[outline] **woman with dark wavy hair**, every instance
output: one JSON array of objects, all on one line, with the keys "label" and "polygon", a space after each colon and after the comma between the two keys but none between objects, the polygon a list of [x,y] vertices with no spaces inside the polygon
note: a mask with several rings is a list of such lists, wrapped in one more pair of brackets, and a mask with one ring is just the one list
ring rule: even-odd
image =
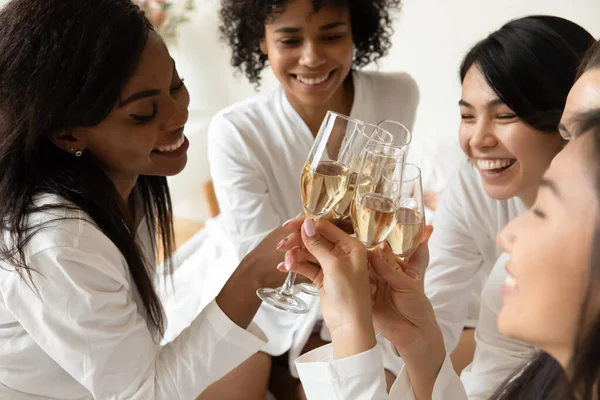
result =
[{"label": "woman with dark wavy hair", "polygon": [[[263,237],[274,230],[285,236],[281,223],[302,213],[299,176],[324,116],[330,110],[372,123],[388,119],[400,121],[411,130],[418,102],[418,90],[412,78],[404,73],[391,74],[359,71],[363,67],[378,60],[387,53],[391,45],[392,13],[400,4],[400,0],[222,0],[220,31],[232,50],[231,64],[252,83],[260,85],[262,71],[268,66],[279,82],[276,89],[228,107],[213,118],[208,135],[209,158],[212,177],[225,225],[240,258],[253,248]],[[290,396],[288,387],[296,382],[293,360],[305,349],[324,343],[325,330],[321,336],[318,298],[305,296],[311,311],[303,316],[297,316],[266,306],[262,307],[255,320],[268,335],[269,343],[263,352],[277,357],[273,366],[271,391]],[[259,354],[243,368],[253,372],[241,376],[252,377],[245,386],[240,383],[240,376],[234,379],[244,398],[254,398],[242,387],[263,387],[255,392],[258,399],[265,389],[269,375],[270,357]],[[234,385],[223,381],[224,393]],[[265,371],[262,379],[257,376],[258,370]],[[280,262],[284,261],[283,253],[279,253]]]},{"label": "woman with dark wavy hair", "polygon": [[275,248],[277,238],[270,236],[245,258],[214,301],[174,341],[162,347],[160,343],[166,321],[154,283],[157,277],[155,256],[159,243],[167,257],[173,249],[172,209],[166,176],[177,174],[186,166],[188,142],[183,132],[188,116],[189,94],[164,43],[137,6],[129,0],[12,0],[0,9],[0,307],[0,399],[191,399],[261,348],[264,336],[247,328],[260,304],[255,295],[256,288],[281,284],[285,276],[271,267],[276,260],[265,249]]}]

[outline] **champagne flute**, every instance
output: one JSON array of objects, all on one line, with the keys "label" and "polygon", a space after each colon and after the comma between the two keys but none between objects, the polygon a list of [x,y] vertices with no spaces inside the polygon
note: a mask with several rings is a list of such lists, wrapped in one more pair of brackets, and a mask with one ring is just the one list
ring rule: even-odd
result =
[{"label": "champagne flute", "polygon": [[403,172],[403,178],[400,196],[400,206],[396,212],[396,224],[386,239],[391,248],[393,253],[404,260],[408,259],[416,250],[420,243],[423,237],[426,223],[424,211],[423,194],[420,169],[415,165],[406,163]]},{"label": "champagne flute", "polygon": [[392,120],[381,120],[376,126],[385,130],[391,134],[392,139],[391,144],[394,146],[399,147],[406,152],[406,149],[412,140],[412,136],[409,130],[404,125],[399,122]]},{"label": "champagne flute", "polygon": [[[364,123],[334,112],[328,111],[321,125],[302,172],[300,182],[303,207],[306,217],[317,220],[329,213],[332,209],[344,196],[348,186],[350,171],[348,165],[351,146],[350,144],[356,134],[364,129]],[[277,308],[294,313],[306,313],[309,309],[308,305],[302,300],[293,294],[293,288],[297,273],[290,271],[283,285],[278,289],[262,288],[257,290],[257,295],[265,302]],[[300,284],[297,288],[309,294],[318,294],[314,285],[306,284]],[[339,151],[335,151],[339,147]]]},{"label": "champagne flute", "polygon": [[366,124],[363,130],[354,134],[348,144],[348,163],[351,170],[348,187],[346,194],[343,199],[334,206],[332,214],[335,219],[343,220],[350,217],[350,213],[351,205],[355,197],[355,186],[361,159],[363,152],[368,146],[377,144],[382,145],[391,144],[393,139],[391,134],[387,131],[375,125],[370,124]]},{"label": "champagne flute", "polygon": [[387,145],[371,145],[364,151],[356,183],[355,200],[351,207],[351,217],[356,237],[369,249],[373,249],[385,239],[396,223],[396,211],[399,207],[400,191],[402,180],[402,172],[404,161],[404,152],[399,148]]}]

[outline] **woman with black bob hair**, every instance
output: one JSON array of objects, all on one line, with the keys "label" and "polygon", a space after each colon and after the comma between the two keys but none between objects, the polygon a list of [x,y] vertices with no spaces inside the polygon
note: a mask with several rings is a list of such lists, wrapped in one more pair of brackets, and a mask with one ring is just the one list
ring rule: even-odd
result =
[{"label": "woman with black bob hair", "polygon": [[[411,130],[419,98],[418,89],[413,79],[406,73],[365,72],[362,68],[386,55],[391,45],[392,15],[400,5],[400,0],[240,0],[221,0],[220,31],[232,50],[231,64],[258,88],[262,71],[268,66],[279,82],[274,89],[232,105],[219,112],[211,122],[208,134],[208,151],[211,174],[221,212],[221,219],[240,260],[259,243],[262,238],[274,231],[282,239],[288,234],[281,224],[303,212],[299,181],[302,169],[323,119],[329,110],[374,124],[384,120],[399,121]],[[322,329],[318,298],[301,295],[311,309],[306,315],[292,315],[266,305],[258,312],[255,321],[269,337],[269,343],[263,350],[223,381],[207,397],[222,398],[226,396],[263,399],[270,375],[270,390],[277,398],[287,398],[298,384],[294,360],[300,353],[329,341],[326,328]],[[273,251],[279,262],[284,262],[284,252],[295,243],[291,240],[280,247],[281,252]],[[412,158],[417,148],[411,147],[407,157]],[[303,399],[302,390],[298,388],[298,397]],[[231,392],[234,386],[238,392],[237,396]]]},{"label": "woman with black bob hair", "polygon": [[186,165],[188,142],[183,133],[188,116],[189,94],[166,47],[138,7],[128,0],[11,0],[0,11],[0,202],[0,383],[0,397],[14,399],[50,398],[71,399],[191,399],[265,345],[263,334],[248,327],[260,303],[255,294],[256,288],[281,284],[284,279],[265,250],[277,244],[272,235],[245,258],[215,300],[171,343],[159,346],[166,320],[155,288],[157,247],[161,245],[169,273],[173,242],[172,209],[166,176],[178,174]]}]

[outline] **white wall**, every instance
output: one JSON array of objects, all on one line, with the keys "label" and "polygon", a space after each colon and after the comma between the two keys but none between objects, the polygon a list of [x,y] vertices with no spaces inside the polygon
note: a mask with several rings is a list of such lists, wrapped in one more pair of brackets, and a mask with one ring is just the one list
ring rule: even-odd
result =
[{"label": "white wall", "polygon": [[[415,139],[427,146],[432,154],[449,152],[459,155],[456,137],[459,116],[457,104],[460,94],[458,68],[462,57],[474,43],[512,18],[533,14],[552,14],[570,19],[586,28],[596,37],[600,37],[600,0],[405,0],[402,11],[397,15],[392,51],[377,65],[368,68],[386,71],[407,71],[414,77],[420,88],[421,102],[413,131]],[[242,77],[234,77],[233,70],[229,65],[229,50],[217,40],[217,18],[218,0],[197,0],[198,7],[191,22],[180,27],[181,36],[179,42],[170,46],[192,94],[191,117],[187,132],[191,142],[188,167],[182,174],[170,180],[178,215],[198,219],[205,217],[202,207],[201,185],[209,179],[208,164],[206,158],[206,126],[211,115],[231,103],[255,94],[253,87]],[[276,82],[270,71],[265,71],[262,90],[270,89]]]}]

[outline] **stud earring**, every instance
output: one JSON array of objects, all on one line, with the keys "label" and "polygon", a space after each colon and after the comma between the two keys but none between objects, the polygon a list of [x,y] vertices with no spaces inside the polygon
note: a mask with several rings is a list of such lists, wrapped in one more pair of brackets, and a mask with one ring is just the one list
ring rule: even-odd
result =
[{"label": "stud earring", "polygon": [[83,153],[83,151],[82,150],[78,150],[74,151],[76,150],[72,148],[70,149],[73,154],[77,157],[81,157]]}]

